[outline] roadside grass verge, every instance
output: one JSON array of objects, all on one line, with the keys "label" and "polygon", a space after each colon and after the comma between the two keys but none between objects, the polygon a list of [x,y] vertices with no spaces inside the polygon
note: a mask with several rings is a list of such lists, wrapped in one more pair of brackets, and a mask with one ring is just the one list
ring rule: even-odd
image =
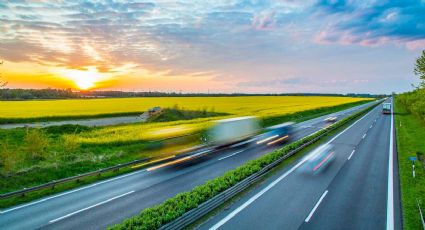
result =
[{"label": "roadside grass verge", "polygon": [[143,210],[141,213],[124,221],[120,224],[115,225],[109,228],[114,230],[121,229],[157,229],[166,224],[174,220],[208,200],[229,188],[287,154],[291,151],[316,138],[326,133],[349,123],[360,116],[371,110],[373,106],[335,123],[331,126],[323,129],[307,137],[301,139],[263,156],[248,162],[234,169],[227,172],[223,175],[209,181],[187,192],[182,192],[160,204]]},{"label": "roadside grass verge", "polygon": [[403,229],[410,230],[422,229],[422,225],[417,204],[417,198],[421,206],[424,211],[425,205],[425,162],[415,161],[416,178],[413,178],[412,171],[412,162],[407,158],[412,157],[418,157],[418,159],[423,159],[420,153],[425,154],[425,124],[419,118],[408,112],[396,98],[395,103],[395,121],[399,167],[400,182],[401,190],[402,213],[403,217]]},{"label": "roadside grass verge", "polygon": [[[192,132],[201,132],[205,129],[207,124],[212,118],[202,118],[189,120],[166,122],[155,122],[149,123],[97,128],[70,125],[56,126],[40,129],[24,129],[0,130],[0,154],[7,157],[6,162],[0,168],[0,192],[4,193],[30,187],[100,169],[142,158],[171,155],[178,150],[193,145],[199,144],[199,139],[194,135],[188,142],[164,149],[158,149],[154,142],[150,142],[148,139],[156,136],[141,135],[141,130],[158,130],[168,128],[175,130],[179,127],[193,125]],[[0,208],[4,208],[63,191],[94,181],[104,179],[104,176],[92,178],[82,179],[78,182],[68,182],[53,189],[44,189],[36,192],[32,192],[23,197],[0,199]],[[369,101],[362,101],[337,106],[304,111],[299,114],[289,114],[273,118],[265,123],[271,125],[288,121],[302,121],[352,107]],[[48,145],[39,150],[40,156],[35,158],[28,155],[25,139],[29,130],[39,130],[39,138],[47,141]],[[121,171],[110,175],[117,175],[122,173]]]}]

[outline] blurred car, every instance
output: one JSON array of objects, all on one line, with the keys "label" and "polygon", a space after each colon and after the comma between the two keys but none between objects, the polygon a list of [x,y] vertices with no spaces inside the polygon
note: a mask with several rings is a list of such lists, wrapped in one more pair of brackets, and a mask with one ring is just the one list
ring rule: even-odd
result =
[{"label": "blurred car", "polygon": [[258,139],[257,144],[261,144],[266,143],[267,145],[271,145],[289,140],[293,133],[293,126],[294,122],[287,122],[285,123],[273,126],[266,128],[266,132],[261,135],[256,139]]},{"label": "blurred car", "polygon": [[323,120],[328,123],[332,123],[337,121],[337,117],[335,116],[331,117],[327,117],[326,119]]},{"label": "blurred car", "polygon": [[309,174],[316,174],[325,169],[335,158],[335,153],[334,146],[330,144],[326,144],[319,147],[312,152],[304,158],[304,162],[301,167],[300,166],[302,172]]}]

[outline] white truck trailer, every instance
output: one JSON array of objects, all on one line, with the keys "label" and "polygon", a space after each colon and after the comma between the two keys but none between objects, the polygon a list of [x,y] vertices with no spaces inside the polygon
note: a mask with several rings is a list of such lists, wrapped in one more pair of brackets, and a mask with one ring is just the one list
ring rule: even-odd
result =
[{"label": "white truck trailer", "polygon": [[393,104],[389,103],[383,103],[382,109],[382,113],[385,114],[391,114],[391,105]]},{"label": "white truck trailer", "polygon": [[212,128],[210,129],[208,134],[209,138],[209,142],[213,145],[218,146],[223,146],[234,143],[242,141],[251,137],[258,133],[260,127],[257,118],[250,116],[245,117],[240,117],[227,119],[216,121]]}]

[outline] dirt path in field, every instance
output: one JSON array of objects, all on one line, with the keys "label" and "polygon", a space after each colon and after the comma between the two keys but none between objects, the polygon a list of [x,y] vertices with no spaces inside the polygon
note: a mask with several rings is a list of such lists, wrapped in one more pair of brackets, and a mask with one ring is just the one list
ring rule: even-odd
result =
[{"label": "dirt path in field", "polygon": [[127,116],[119,117],[101,118],[70,120],[59,121],[43,122],[26,123],[10,124],[1,124],[0,127],[2,129],[9,129],[27,127],[40,127],[57,126],[69,124],[76,125],[80,125],[92,127],[99,126],[105,126],[123,124],[127,124],[139,122],[145,122],[148,117],[149,116],[144,115],[140,116]]}]

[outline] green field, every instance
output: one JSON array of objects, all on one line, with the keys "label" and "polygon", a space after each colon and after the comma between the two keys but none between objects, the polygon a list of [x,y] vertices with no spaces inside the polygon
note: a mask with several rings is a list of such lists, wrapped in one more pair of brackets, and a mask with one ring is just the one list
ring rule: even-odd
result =
[{"label": "green field", "polygon": [[[333,112],[363,103],[369,99],[342,97],[253,97],[186,98],[147,98],[148,104],[139,107],[150,108],[156,105],[174,107],[178,110],[146,123],[139,123],[124,125],[91,128],[82,126],[69,125],[44,128],[19,128],[8,130],[0,129],[0,193],[8,192],[98,169],[146,157],[165,156],[175,154],[180,150],[191,145],[199,144],[199,136],[195,135],[190,139],[176,146],[170,146],[166,149],[155,148],[155,140],[190,134],[200,133],[211,125],[213,120],[234,116],[251,115],[257,115],[265,126],[287,121],[300,121]],[[46,109],[41,110],[34,107],[30,108],[28,113],[37,116],[45,115],[54,116],[74,116],[81,109],[86,107],[85,114],[101,113],[107,111],[100,109],[108,104],[109,111],[122,112],[122,107],[132,112],[137,106],[130,107],[122,106],[122,103],[130,101],[139,105],[146,98],[130,98],[126,99],[80,100],[40,101],[10,102],[11,105],[15,103],[41,104],[45,107],[51,103],[51,111],[41,113]],[[9,117],[17,118],[21,114],[27,114],[24,110],[19,112],[17,108],[12,106],[8,114]],[[57,105],[71,103],[74,107],[64,114],[65,109]],[[165,104],[156,104],[160,102]]]},{"label": "green field", "polygon": [[[397,142],[400,178],[403,220],[403,228],[407,230],[421,229],[422,226],[417,205],[417,199],[421,204],[423,210],[425,207],[425,159],[423,154],[425,153],[425,123],[423,122],[417,117],[407,112],[407,111],[397,99],[395,102],[395,110],[396,114],[395,119],[395,124],[397,135]],[[416,170],[416,179],[413,178],[412,173],[412,164],[408,157],[418,157],[420,160],[415,162]]]}]

